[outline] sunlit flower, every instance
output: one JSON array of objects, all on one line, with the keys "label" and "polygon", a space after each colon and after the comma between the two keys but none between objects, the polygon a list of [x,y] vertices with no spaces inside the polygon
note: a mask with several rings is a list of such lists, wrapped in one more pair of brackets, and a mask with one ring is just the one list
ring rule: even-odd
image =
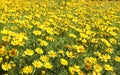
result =
[{"label": "sunlit flower", "polygon": [[92,57],[86,57],[84,60],[84,61],[86,65],[90,65],[90,66],[96,63],[97,59]]},{"label": "sunlit flower", "polygon": [[120,62],[120,57],[119,56],[115,56],[115,61]]},{"label": "sunlit flower", "polygon": [[56,57],[57,55],[58,54],[54,51],[52,50],[48,52],[48,55],[51,57]]},{"label": "sunlit flower", "polygon": [[1,68],[5,71],[7,71],[11,69],[12,67],[10,63],[5,62],[5,63],[1,65]]},{"label": "sunlit flower", "polygon": [[33,71],[33,67],[31,66],[27,66],[29,65],[25,66],[24,67],[22,70],[23,73],[27,74],[31,74]]},{"label": "sunlit flower", "polygon": [[81,52],[85,52],[85,50],[84,46],[77,46],[77,48],[76,48],[78,53]]},{"label": "sunlit flower", "polygon": [[18,51],[15,49],[11,49],[9,52],[9,56],[14,57],[18,55]]},{"label": "sunlit flower", "polygon": [[44,67],[48,69],[52,69],[53,67],[51,63],[47,62],[45,62]]},{"label": "sunlit flower", "polygon": [[24,54],[30,56],[32,56],[34,53],[34,51],[30,49],[28,49],[24,51]]},{"label": "sunlit flower", "polygon": [[104,66],[105,70],[109,71],[113,71],[113,67],[108,64],[105,64]]},{"label": "sunlit flower", "polygon": [[40,48],[36,48],[35,51],[36,53],[41,54],[43,53],[43,50]]},{"label": "sunlit flower", "polygon": [[35,30],[32,32],[36,35],[41,35],[41,31],[37,30]]},{"label": "sunlit flower", "polygon": [[49,61],[49,57],[46,55],[42,55],[41,57],[40,55],[40,60],[44,62],[45,62]]},{"label": "sunlit flower", "polygon": [[68,61],[66,59],[62,58],[61,57],[60,61],[62,65],[67,66],[68,65]]},{"label": "sunlit flower", "polygon": [[44,65],[39,61],[35,60],[32,64],[35,66],[33,67],[40,68]]}]

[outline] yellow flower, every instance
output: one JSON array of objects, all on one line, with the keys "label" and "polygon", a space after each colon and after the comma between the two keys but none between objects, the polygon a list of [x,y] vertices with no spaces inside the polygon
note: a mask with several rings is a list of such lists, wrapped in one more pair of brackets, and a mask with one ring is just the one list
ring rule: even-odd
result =
[{"label": "yellow flower", "polygon": [[0,49],[0,55],[4,56],[6,53],[6,47],[4,46],[3,45]]},{"label": "yellow flower", "polygon": [[27,74],[31,74],[33,71],[33,67],[31,66],[27,66],[29,65],[25,66],[24,67],[22,70],[23,73]]},{"label": "yellow flower", "polygon": [[109,53],[113,53],[113,49],[109,48],[108,47],[105,51]]},{"label": "yellow flower", "polygon": [[28,50],[24,51],[24,54],[30,56],[32,56],[34,53],[34,51],[30,49],[26,49]]},{"label": "yellow flower", "polygon": [[107,47],[111,47],[111,45],[106,39],[102,38],[101,40]]},{"label": "yellow flower", "polygon": [[1,34],[9,34],[11,31],[7,29],[4,28],[1,32]]},{"label": "yellow flower", "polygon": [[81,71],[77,74],[80,75],[87,75],[82,71]]},{"label": "yellow flower", "polygon": [[101,75],[101,73],[93,71],[92,74],[93,75]]},{"label": "yellow flower", "polygon": [[41,31],[37,30],[35,30],[34,29],[33,34],[37,35],[41,35]]},{"label": "yellow flower", "polygon": [[110,43],[112,44],[116,44],[117,42],[117,40],[113,38],[110,38]]},{"label": "yellow flower", "polygon": [[39,42],[40,40],[40,45],[43,46],[47,46],[49,44],[47,42],[41,39],[38,39]]},{"label": "yellow flower", "polygon": [[16,49],[12,48],[9,52],[9,56],[13,57],[17,56],[18,52]]},{"label": "yellow flower", "polygon": [[109,71],[113,71],[113,67],[108,64],[105,64],[104,66],[105,70]]},{"label": "yellow flower", "polygon": [[93,67],[95,72],[98,73],[101,71],[102,71],[102,66],[98,65],[100,64],[95,64]]},{"label": "yellow flower", "polygon": [[103,55],[98,51],[93,53],[95,54],[93,55],[99,56]]},{"label": "yellow flower", "polygon": [[33,67],[40,68],[44,65],[39,61],[35,60],[32,64],[35,66]]},{"label": "yellow flower", "polygon": [[53,35],[54,34],[53,29],[54,28],[49,28],[51,27],[47,28],[46,29],[47,33]]},{"label": "yellow flower", "polygon": [[64,57],[64,52],[65,54],[64,50],[59,50],[59,53],[63,55]]},{"label": "yellow flower", "polygon": [[15,65],[14,61],[10,61],[10,63],[12,67],[16,67],[16,63]]},{"label": "yellow flower", "polygon": [[7,71],[11,69],[12,67],[10,66],[12,65],[6,62],[5,63],[1,65],[1,68],[5,71]]},{"label": "yellow flower", "polygon": [[70,33],[69,36],[70,37],[75,38],[78,37],[74,34]]},{"label": "yellow flower", "polygon": [[2,59],[4,58],[0,57],[0,63],[4,60]]},{"label": "yellow flower", "polygon": [[46,55],[42,55],[40,58],[41,61],[45,62],[49,61],[49,57]]},{"label": "yellow flower", "polygon": [[71,52],[67,51],[66,54],[69,58],[73,58],[74,57],[73,52],[69,51]]},{"label": "yellow flower", "polygon": [[48,52],[49,57],[56,57],[57,55],[57,53],[52,50]]},{"label": "yellow flower", "polygon": [[84,46],[77,46],[77,51],[78,53],[83,52],[85,52],[85,50]]},{"label": "yellow flower", "polygon": [[85,69],[87,70],[91,70],[92,66],[93,65],[85,65]]},{"label": "yellow flower", "polygon": [[35,51],[36,53],[41,54],[43,53],[43,50],[40,48],[36,48]]},{"label": "yellow flower", "polygon": [[85,64],[89,66],[93,65],[94,64],[95,64],[97,59],[92,57],[86,57],[84,60]]},{"label": "yellow flower", "polygon": [[42,69],[41,74],[44,75],[45,73],[44,69],[43,71]]},{"label": "yellow flower", "polygon": [[47,35],[46,40],[50,41],[54,41],[56,39],[52,37],[48,37]]},{"label": "yellow flower", "polygon": [[81,43],[87,43],[87,40],[85,39],[80,40],[83,42]]},{"label": "yellow flower", "polygon": [[79,73],[80,71],[80,67],[76,65],[74,65],[73,68],[75,72]]},{"label": "yellow flower", "polygon": [[9,58],[8,54],[7,56],[6,54],[5,59],[8,60]]},{"label": "yellow flower", "polygon": [[47,62],[45,62],[44,67],[48,69],[52,69],[53,65],[52,67],[51,63]]},{"label": "yellow flower", "polygon": [[2,36],[2,40],[6,42],[9,42],[11,38],[10,36]]},{"label": "yellow flower", "polygon": [[74,75],[75,71],[74,73],[74,68],[73,67],[69,67],[69,73],[70,71],[71,75]]},{"label": "yellow flower", "polygon": [[115,56],[115,61],[120,62],[120,57],[119,56]]},{"label": "yellow flower", "polygon": [[13,39],[11,42],[12,45],[15,45],[24,46],[25,42],[23,40],[14,38]]},{"label": "yellow flower", "polygon": [[61,57],[60,61],[62,65],[67,66],[68,65],[68,61],[66,59],[62,58]]},{"label": "yellow flower", "polygon": [[110,60],[111,58],[111,56],[107,54],[103,55],[101,55],[98,57],[102,60],[101,61],[107,62],[109,58]]}]

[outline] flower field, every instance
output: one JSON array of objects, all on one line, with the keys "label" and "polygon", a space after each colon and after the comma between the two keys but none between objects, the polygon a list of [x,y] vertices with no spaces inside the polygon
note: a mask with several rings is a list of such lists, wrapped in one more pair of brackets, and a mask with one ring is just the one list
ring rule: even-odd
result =
[{"label": "flower field", "polygon": [[89,1],[81,0],[4,0],[0,0],[0,68],[0,75],[120,75],[120,1],[96,1],[98,0],[93,1],[87,0]]}]

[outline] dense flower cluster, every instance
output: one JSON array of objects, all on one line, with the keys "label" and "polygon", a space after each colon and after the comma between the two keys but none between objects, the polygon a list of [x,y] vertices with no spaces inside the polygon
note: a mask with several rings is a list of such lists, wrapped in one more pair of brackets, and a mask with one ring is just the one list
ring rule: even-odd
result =
[{"label": "dense flower cluster", "polygon": [[0,0],[0,64],[1,68],[0,71],[0,75],[4,74],[13,75],[120,75],[120,20],[120,1],[93,1],[87,0],[89,1],[81,0],[4,0]]}]

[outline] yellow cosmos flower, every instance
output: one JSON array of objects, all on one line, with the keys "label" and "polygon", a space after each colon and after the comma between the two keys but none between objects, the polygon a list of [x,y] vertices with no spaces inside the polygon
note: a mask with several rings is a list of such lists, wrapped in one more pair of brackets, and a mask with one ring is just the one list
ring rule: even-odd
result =
[{"label": "yellow cosmos flower", "polygon": [[9,52],[9,56],[13,57],[17,56],[18,52],[16,49],[12,48]]},{"label": "yellow cosmos flower", "polygon": [[74,75],[75,71],[74,73],[74,68],[73,67],[69,67],[69,73],[70,71],[71,75]]},{"label": "yellow cosmos flower", "polygon": [[113,49],[109,48],[108,47],[105,51],[109,53],[113,53]]},{"label": "yellow cosmos flower", "polygon": [[76,65],[73,66],[75,72],[79,73],[80,71],[80,67]]},{"label": "yellow cosmos flower", "polygon": [[53,29],[54,28],[49,28],[51,27],[47,28],[46,29],[47,33],[53,35],[54,34]]},{"label": "yellow cosmos flower", "polygon": [[107,54],[103,55],[99,56],[99,57],[101,60],[102,61],[107,62],[109,58],[110,60],[111,58],[111,56]]},{"label": "yellow cosmos flower", "polygon": [[113,38],[110,38],[110,43],[112,44],[116,44],[117,42],[117,40]]},{"label": "yellow cosmos flower", "polygon": [[40,48],[36,48],[35,51],[36,53],[41,54],[43,53],[43,50]]},{"label": "yellow cosmos flower", "polygon": [[99,56],[103,55],[98,51],[93,53],[95,54],[93,55]]},{"label": "yellow cosmos flower", "polygon": [[72,58],[74,57],[73,52],[69,51],[71,52],[67,51],[66,53],[67,57]]},{"label": "yellow cosmos flower", "polygon": [[83,52],[85,52],[85,50],[84,46],[77,46],[77,51],[78,53]]},{"label": "yellow cosmos flower", "polygon": [[51,63],[47,62],[45,62],[44,67],[47,69],[52,69],[52,67],[53,67]]},{"label": "yellow cosmos flower", "polygon": [[33,67],[31,66],[27,66],[29,65],[23,67],[25,68],[22,69],[22,73],[29,74],[31,74],[33,71]]},{"label": "yellow cosmos flower", "polygon": [[85,64],[89,66],[90,66],[96,63],[97,59],[92,57],[86,57],[84,60]]},{"label": "yellow cosmos flower", "polygon": [[111,45],[106,39],[102,38],[101,40],[107,47],[111,47]]},{"label": "yellow cosmos flower", "polygon": [[113,71],[113,67],[108,64],[105,64],[104,66],[105,70],[109,71]]},{"label": "yellow cosmos flower", "polygon": [[2,40],[6,42],[9,42],[11,38],[10,36],[2,36]]},{"label": "yellow cosmos flower", "polygon": [[82,71],[81,71],[77,74],[80,75],[87,75]]},{"label": "yellow cosmos flower", "polygon": [[119,56],[115,56],[115,61],[120,62],[120,57]]},{"label": "yellow cosmos flower", "polygon": [[51,41],[55,41],[55,38],[52,37],[48,37],[47,35],[46,40]]},{"label": "yellow cosmos flower", "polygon": [[41,57],[40,55],[40,60],[44,62],[45,62],[49,61],[49,57],[46,55],[42,55]]},{"label": "yellow cosmos flower", "polygon": [[40,40],[40,45],[43,46],[47,46],[49,44],[47,42],[41,39],[38,39],[39,42]]},{"label": "yellow cosmos flower", "polygon": [[30,49],[26,49],[28,50],[24,51],[24,54],[30,56],[32,56],[34,53],[34,51]]},{"label": "yellow cosmos flower", "polygon": [[62,65],[67,66],[68,65],[68,61],[66,59],[62,58],[61,57],[60,61]]},{"label": "yellow cosmos flower", "polygon": [[48,52],[49,57],[53,57],[53,58],[57,56],[57,53],[52,50]]},{"label": "yellow cosmos flower", "polygon": [[70,35],[69,33],[69,37],[74,38],[78,37],[76,35],[71,33]]},{"label": "yellow cosmos flower", "polygon": [[6,53],[6,47],[4,46],[3,45],[0,49],[0,55],[4,56]]},{"label": "yellow cosmos flower", "polygon": [[59,53],[63,55],[63,57],[65,53],[64,50],[59,50]]},{"label": "yellow cosmos flower", "polygon": [[102,71],[102,66],[98,64],[95,64],[93,67],[95,72],[98,73],[101,71]]},{"label": "yellow cosmos flower", "polygon": [[7,71],[11,69],[12,68],[10,63],[5,62],[5,63],[1,65],[1,68],[5,71]]},{"label": "yellow cosmos flower", "polygon": [[35,30],[34,29],[33,34],[37,35],[41,35],[41,31],[37,30]]},{"label": "yellow cosmos flower", "polygon": [[39,61],[35,60],[32,64],[33,64],[33,66],[37,68],[40,68],[44,65]]}]

